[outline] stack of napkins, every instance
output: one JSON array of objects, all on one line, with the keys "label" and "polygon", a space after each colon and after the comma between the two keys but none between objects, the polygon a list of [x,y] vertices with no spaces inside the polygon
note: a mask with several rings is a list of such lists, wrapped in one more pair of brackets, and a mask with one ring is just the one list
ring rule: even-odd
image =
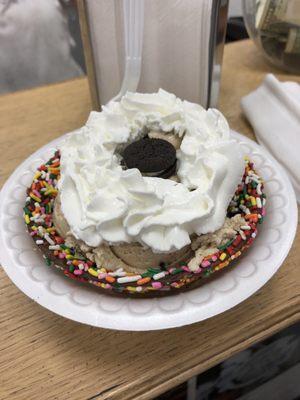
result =
[{"label": "stack of napkins", "polygon": [[261,85],[254,91],[242,99],[241,103],[243,111],[254,129],[258,142],[266,148],[281,164],[289,175],[295,191],[298,203],[300,203],[300,85],[294,82],[279,82],[274,75],[268,74]]}]

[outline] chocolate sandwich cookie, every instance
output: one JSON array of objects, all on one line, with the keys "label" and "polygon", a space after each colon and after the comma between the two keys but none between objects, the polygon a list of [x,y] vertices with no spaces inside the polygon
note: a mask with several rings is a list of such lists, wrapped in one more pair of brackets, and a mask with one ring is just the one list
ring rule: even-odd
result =
[{"label": "chocolate sandwich cookie", "polygon": [[196,269],[191,270],[186,263],[181,263],[175,267],[168,265],[159,265],[146,269],[143,273],[134,275],[127,271],[119,270],[115,271],[97,266],[94,262],[87,258],[86,254],[66,244],[65,240],[61,237],[53,223],[53,215],[54,201],[58,192],[57,185],[60,178],[60,153],[56,152],[54,156],[46,163],[40,166],[33,177],[33,182],[27,190],[27,196],[24,211],[24,217],[27,228],[32,238],[42,253],[47,265],[60,269],[67,277],[96,286],[100,290],[109,294],[139,297],[141,298],[168,295],[199,286],[206,282],[209,277],[217,275],[229,266],[253,243],[257,234],[259,224],[263,223],[265,212],[265,197],[263,183],[255,171],[252,163],[246,159],[245,172],[241,182],[238,186],[227,211],[227,217],[231,218],[239,213],[246,221],[233,238],[223,245],[218,246],[217,251],[204,257]]},{"label": "chocolate sandwich cookie", "polygon": [[176,173],[176,150],[172,144],[162,139],[157,139],[146,137],[132,143],[126,147],[123,153],[123,159],[124,165],[128,168],[137,168],[145,176],[168,178]]}]

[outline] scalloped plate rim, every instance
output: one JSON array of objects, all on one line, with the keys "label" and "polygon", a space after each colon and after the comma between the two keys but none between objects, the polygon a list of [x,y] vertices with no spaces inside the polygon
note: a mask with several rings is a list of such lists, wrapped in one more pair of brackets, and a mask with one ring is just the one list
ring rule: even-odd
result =
[{"label": "scalloped plate rim", "polygon": [[[247,299],[269,281],[279,268],[286,257],[292,245],[296,232],[298,215],[295,195],[288,177],[283,169],[267,150],[255,142],[232,130],[233,137],[255,148],[263,157],[271,162],[283,179],[286,192],[290,202],[289,218],[292,222],[285,238],[285,246],[281,250],[281,255],[277,262],[276,266],[272,266],[268,273],[264,270],[264,274],[256,284],[254,288],[250,285],[244,285],[244,291],[237,296],[230,297],[229,302],[227,290],[220,292],[226,301],[216,310],[211,301],[215,294],[210,295],[205,308],[207,313],[197,313],[200,305],[189,301],[190,312],[183,316],[176,311],[162,311],[159,305],[160,315],[142,315],[138,312],[131,316],[121,317],[119,312],[114,313],[102,310],[99,304],[104,295],[106,302],[110,297],[102,293],[98,293],[99,299],[96,305],[97,312],[88,313],[85,306],[75,303],[75,310],[71,307],[60,307],[66,304],[66,296],[70,303],[70,292],[66,295],[57,295],[47,292],[42,282],[34,281],[34,291],[20,273],[14,267],[14,263],[4,243],[4,234],[1,229],[0,235],[1,263],[7,275],[18,288],[31,299],[52,312],[75,321],[93,326],[111,329],[135,331],[141,331],[165,329],[178,327],[198,322],[212,317],[228,310]],[[65,138],[65,134],[40,148],[19,165],[4,184],[0,193],[0,212],[1,212],[6,190],[23,171],[25,167],[29,170],[31,161],[57,145]],[[192,291],[175,295],[173,299],[182,298],[184,303]],[[137,299],[121,299],[117,299],[124,303],[122,309],[131,302],[141,301]],[[163,298],[146,299],[152,303],[151,309],[155,308],[155,303],[163,302]],[[251,280],[251,277],[237,277],[243,281]],[[84,311],[78,315],[78,308]],[[209,287],[213,282],[209,282],[205,285]],[[55,303],[50,302],[55,295]],[[67,279],[62,274],[61,279]],[[200,291],[201,287],[193,290]],[[173,298],[168,296],[169,301]],[[79,291],[81,286],[78,284]]]}]

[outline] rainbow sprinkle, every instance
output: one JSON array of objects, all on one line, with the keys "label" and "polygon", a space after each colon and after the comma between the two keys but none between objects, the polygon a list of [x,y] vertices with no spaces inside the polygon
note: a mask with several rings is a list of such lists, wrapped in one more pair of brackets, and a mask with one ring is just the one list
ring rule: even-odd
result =
[{"label": "rainbow sprinkle", "polygon": [[187,265],[181,265],[176,267],[158,266],[149,269],[141,275],[134,275],[125,271],[121,268],[115,271],[99,268],[96,264],[85,257],[85,255],[73,248],[66,245],[64,240],[58,233],[53,224],[52,215],[55,198],[57,194],[57,184],[60,178],[60,154],[58,150],[49,161],[39,167],[34,176],[32,184],[27,190],[27,196],[24,208],[24,219],[29,232],[36,244],[43,250],[47,246],[49,256],[43,255],[48,266],[54,265],[62,270],[66,276],[84,282],[88,282],[111,292],[140,295],[147,292],[159,291],[170,292],[192,283],[199,279],[208,277],[213,273],[224,268],[241,255],[243,251],[251,245],[257,235],[257,225],[263,223],[265,212],[266,197],[263,191],[263,182],[254,170],[253,164],[246,158],[245,162],[245,172],[241,183],[238,187],[228,207],[227,216],[232,217],[237,214],[241,214],[247,222],[237,233],[236,237],[218,248],[219,251],[204,258],[196,271],[191,271]]}]

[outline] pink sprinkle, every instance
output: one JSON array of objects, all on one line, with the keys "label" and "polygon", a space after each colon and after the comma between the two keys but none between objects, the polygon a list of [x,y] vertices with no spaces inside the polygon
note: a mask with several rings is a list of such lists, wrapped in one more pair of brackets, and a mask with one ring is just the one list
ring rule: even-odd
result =
[{"label": "pink sprinkle", "polygon": [[263,206],[261,213],[262,216],[265,216],[266,214],[265,206],[264,208]]},{"label": "pink sprinkle", "polygon": [[48,182],[51,186],[53,182],[52,179],[49,179]]},{"label": "pink sprinkle", "polygon": [[58,257],[61,259],[65,258],[65,253],[60,253],[59,252]]},{"label": "pink sprinkle", "polygon": [[187,272],[190,272],[190,270],[188,266],[183,266],[182,269],[183,270]]},{"label": "pink sprinkle", "polygon": [[39,192],[35,189],[32,190],[32,191],[37,197],[41,198],[41,196]]},{"label": "pink sprinkle", "polygon": [[162,287],[162,283],[160,282],[153,282],[152,285],[152,287],[156,289],[160,289]]},{"label": "pink sprinkle", "polygon": [[89,269],[89,265],[86,263],[84,263],[84,270],[87,271]]},{"label": "pink sprinkle", "polygon": [[76,271],[75,269],[73,273],[76,275],[80,275],[84,272],[82,270],[78,269],[76,269]]},{"label": "pink sprinkle", "polygon": [[209,261],[208,260],[204,260],[203,262],[202,260],[201,267],[203,267],[205,268],[211,265]]},{"label": "pink sprinkle", "polygon": [[176,282],[174,282],[172,283],[171,284],[172,287],[177,287],[178,285],[178,283]]},{"label": "pink sprinkle", "polygon": [[112,286],[110,284],[106,284],[105,287],[105,289],[112,289]]},{"label": "pink sprinkle", "polygon": [[202,269],[199,267],[198,269],[193,272],[197,274],[202,272]]},{"label": "pink sprinkle", "polygon": [[36,231],[32,231],[31,233],[30,231],[30,236],[34,236],[36,233]]},{"label": "pink sprinkle", "polygon": [[169,272],[170,273],[171,273],[176,269],[173,267],[168,270]]},{"label": "pink sprinkle", "polygon": [[217,260],[217,256],[213,255],[212,257],[212,261],[215,262]]},{"label": "pink sprinkle", "polygon": [[108,275],[105,273],[99,273],[98,275],[98,279],[103,279]]},{"label": "pink sprinkle", "polygon": [[41,213],[44,214],[45,214],[45,207],[41,207]]}]

